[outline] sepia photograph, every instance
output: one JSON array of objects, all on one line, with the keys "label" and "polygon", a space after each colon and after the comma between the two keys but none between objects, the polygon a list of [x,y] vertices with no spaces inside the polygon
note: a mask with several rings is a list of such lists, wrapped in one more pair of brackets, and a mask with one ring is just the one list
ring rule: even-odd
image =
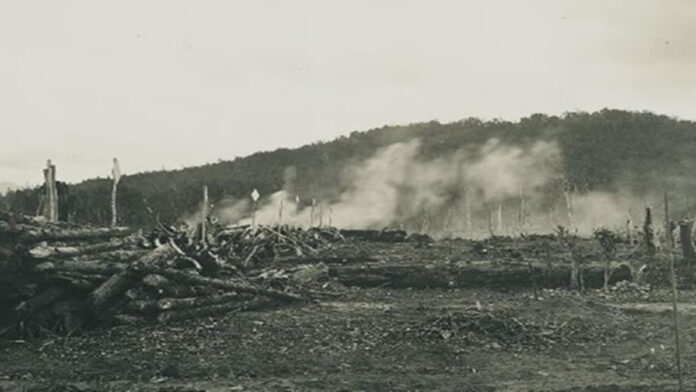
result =
[{"label": "sepia photograph", "polygon": [[696,391],[696,0],[0,0],[0,392],[450,391],[643,392]]}]

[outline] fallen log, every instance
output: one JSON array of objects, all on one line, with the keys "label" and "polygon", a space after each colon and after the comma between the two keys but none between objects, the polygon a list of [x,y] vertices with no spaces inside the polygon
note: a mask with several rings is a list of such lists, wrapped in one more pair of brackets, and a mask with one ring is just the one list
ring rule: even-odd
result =
[{"label": "fallen log", "polygon": [[278,302],[267,298],[265,299],[256,299],[240,303],[231,303],[219,305],[213,305],[180,310],[171,310],[160,313],[157,318],[158,321],[164,323],[171,321],[189,319],[193,318],[214,316],[236,311],[236,312],[245,311],[256,310],[270,307],[279,303]]},{"label": "fallen log", "polygon": [[[552,288],[567,287],[572,266],[564,264],[553,265],[550,269],[545,263],[513,263],[499,264],[491,262],[465,263],[437,263],[405,262],[403,263],[374,263],[362,265],[329,265],[329,276],[348,286],[367,287],[414,288],[477,288],[481,287],[498,288],[517,288],[537,286],[541,288]],[[585,286],[589,288],[602,288],[604,280],[604,264],[597,263],[583,266]],[[622,280],[632,280],[631,269],[625,265],[614,264],[609,284]]]},{"label": "fallen log", "polygon": [[408,233],[402,230],[375,230],[353,229],[344,229],[339,232],[344,238],[358,240],[380,242],[403,242],[407,241]]},{"label": "fallen log", "polygon": [[145,288],[148,288],[154,291],[158,294],[167,297],[183,298],[186,297],[211,296],[216,294],[217,290],[216,288],[208,286],[198,286],[180,285],[158,274],[149,274],[142,278],[142,283]]},{"label": "fallen log", "polygon": [[117,297],[124,293],[133,279],[135,266],[140,266],[144,268],[150,268],[157,263],[168,260],[175,255],[175,251],[169,246],[163,246],[152,251],[139,259],[136,263],[132,264],[129,268],[114,275],[102,284],[89,295],[88,301],[95,313],[99,313],[110,303]]},{"label": "fallen log", "polygon": [[[152,250],[144,249],[135,249],[127,250],[116,250],[100,253],[85,255],[77,255],[67,260],[93,262],[104,262],[108,261],[113,262],[129,263],[135,261],[150,252]],[[61,261],[66,258],[51,258],[47,261]]]},{"label": "fallen log", "polygon": [[156,307],[160,310],[177,310],[212,305],[222,304],[233,301],[238,301],[243,298],[240,294],[234,292],[207,297],[170,298],[164,298],[156,301]]},{"label": "fallen log", "polygon": [[128,267],[127,264],[114,262],[88,261],[63,261],[59,262],[46,262],[35,265],[34,270],[42,272],[55,272],[76,273],[80,273],[100,275],[111,275],[124,270]]},{"label": "fallen log", "polygon": [[163,269],[154,268],[149,266],[138,266],[137,269],[142,273],[149,273],[162,275],[166,278],[183,283],[195,285],[205,285],[238,292],[264,296],[274,298],[290,301],[303,301],[306,299],[301,296],[293,293],[288,293],[272,289],[266,289],[250,285],[244,282],[235,282],[205,277],[169,268]]},{"label": "fallen log", "polygon": [[98,314],[102,312],[112,301],[114,299],[124,293],[128,288],[129,284],[132,279],[132,276],[129,270],[124,270],[112,276],[93,291],[88,297],[88,302],[95,313]]},{"label": "fallen log", "polygon": [[99,286],[99,284],[105,280],[102,276],[95,278],[91,276],[79,274],[55,274],[54,279],[58,281],[62,281],[67,283],[71,286],[75,288],[87,291],[92,290]]},{"label": "fallen log", "polygon": [[110,251],[122,251],[126,244],[124,241],[110,241],[108,242],[100,243],[82,246],[51,246],[47,244],[42,244],[32,248],[28,251],[28,255],[32,258],[38,260],[50,258],[55,259],[67,258],[79,256],[85,256],[102,253]]},{"label": "fallen log", "polygon": [[48,227],[19,227],[17,228],[19,234],[17,238],[17,242],[65,241],[86,240],[120,238],[125,237],[131,234],[132,230],[123,227],[109,228],[81,228],[59,229]]},{"label": "fallen log", "polygon": [[29,314],[33,313],[42,308],[54,302],[63,296],[65,292],[63,288],[55,286],[46,289],[37,295],[25,301],[23,301],[16,306],[15,311],[20,313]]},{"label": "fallen log", "polygon": [[159,289],[158,292],[163,296],[171,298],[184,298],[188,297],[209,296],[216,295],[218,289],[209,286],[169,285],[171,286],[166,286]]}]

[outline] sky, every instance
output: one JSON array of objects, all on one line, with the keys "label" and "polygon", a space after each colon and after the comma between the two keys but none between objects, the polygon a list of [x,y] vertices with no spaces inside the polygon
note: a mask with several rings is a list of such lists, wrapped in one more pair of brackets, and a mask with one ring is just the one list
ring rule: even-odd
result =
[{"label": "sky", "polygon": [[124,174],[150,170],[173,169],[230,159],[263,150],[298,146],[380,126],[436,120],[446,122],[471,117],[515,120],[533,113],[560,114],[571,111],[594,111],[605,107],[656,112],[685,119],[696,119],[696,1],[688,0],[292,0],[118,0],[67,0],[63,1],[9,0],[0,2],[0,181],[24,186],[41,182],[44,163],[50,157],[58,167],[57,179],[72,182],[110,174],[112,158],[118,157]]}]

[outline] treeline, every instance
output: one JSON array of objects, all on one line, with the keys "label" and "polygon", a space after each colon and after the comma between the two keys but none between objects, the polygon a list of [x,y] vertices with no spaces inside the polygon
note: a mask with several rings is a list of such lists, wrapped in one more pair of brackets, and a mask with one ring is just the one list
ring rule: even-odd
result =
[{"label": "treeline", "polygon": [[[285,188],[293,194],[299,194],[306,204],[313,198],[329,200],[337,197],[348,185],[341,182],[341,174],[348,165],[358,163],[374,155],[382,147],[416,138],[421,140],[420,154],[427,160],[462,149],[475,153],[492,137],[506,144],[524,146],[540,140],[556,141],[561,149],[562,163],[560,170],[564,178],[580,192],[603,190],[614,191],[619,189],[641,195],[659,194],[666,188],[682,194],[692,194],[696,189],[696,181],[692,180],[696,167],[696,123],[645,112],[631,112],[605,109],[594,113],[576,112],[558,116],[535,114],[518,122],[498,121],[483,121],[473,118],[446,124],[435,121],[401,126],[392,126],[352,133],[329,142],[316,143],[299,148],[260,152],[243,158],[179,170],[147,172],[124,176],[119,186],[119,224],[137,227],[152,225],[149,209],[164,222],[175,222],[184,214],[194,211],[200,202],[202,185],[208,185],[211,200],[247,197],[254,187],[264,196]],[[106,226],[110,220],[110,179],[98,178],[67,186],[62,192],[61,219]],[[35,213],[40,202],[41,190],[37,188],[12,191],[0,199],[0,208],[31,214]]]}]

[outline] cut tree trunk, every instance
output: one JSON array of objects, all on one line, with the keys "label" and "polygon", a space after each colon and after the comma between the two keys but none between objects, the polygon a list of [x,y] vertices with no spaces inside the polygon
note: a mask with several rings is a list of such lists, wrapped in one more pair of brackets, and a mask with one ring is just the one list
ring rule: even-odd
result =
[{"label": "cut tree trunk", "polygon": [[50,287],[37,295],[26,301],[21,302],[14,310],[20,313],[29,314],[35,313],[38,310],[54,302],[63,296],[65,290],[60,287]]},{"label": "cut tree trunk", "polygon": [[82,260],[86,261],[93,260],[103,261],[120,262],[132,262],[139,259],[150,252],[152,250],[144,249],[133,249],[131,250],[115,250],[96,254],[88,255],[81,255],[73,258],[73,260]]},{"label": "cut tree trunk", "polygon": [[148,253],[139,259],[136,263],[132,264],[129,268],[114,275],[101,285],[89,295],[88,301],[90,305],[97,314],[104,310],[113,300],[125,292],[133,281],[138,267],[149,268],[153,268],[152,266],[161,262],[169,260],[177,254],[171,246],[163,246]]},{"label": "cut tree trunk", "polygon": [[692,238],[693,228],[693,221],[689,220],[683,220],[679,222],[680,236],[680,241],[684,259],[686,263],[692,264],[696,262],[696,249],[695,251]]},{"label": "cut tree trunk", "polygon": [[133,279],[130,270],[124,270],[114,275],[102,284],[89,295],[88,300],[91,307],[96,314],[100,313],[118,297],[126,291]]},{"label": "cut tree trunk", "polygon": [[158,300],[156,305],[159,310],[175,310],[191,308],[203,306],[222,304],[235,301],[238,302],[244,297],[237,293],[233,292],[207,297],[170,298],[165,298]]},{"label": "cut tree trunk", "polygon": [[288,293],[272,289],[266,289],[250,285],[245,282],[235,282],[205,277],[169,268],[165,269],[160,269],[142,265],[144,266],[138,266],[138,270],[142,273],[151,273],[161,275],[171,280],[192,285],[197,285],[210,286],[242,293],[246,293],[265,296],[290,301],[303,301],[306,299],[301,296],[293,293]]},{"label": "cut tree trunk", "polygon": [[105,275],[111,275],[127,269],[127,264],[110,262],[86,261],[78,261],[66,260],[68,261],[52,262],[44,262],[39,264],[34,267],[34,270],[38,271],[47,272],[53,271],[57,272],[78,273]]},{"label": "cut tree trunk", "polygon": [[122,241],[109,241],[111,242],[106,242],[83,246],[58,246],[40,245],[33,248],[28,251],[30,257],[34,259],[53,259],[68,258],[78,256],[85,256],[95,254],[101,254],[105,252],[122,250],[127,245]]},{"label": "cut tree trunk", "polygon": [[20,230],[19,242],[63,241],[85,240],[104,239],[125,237],[133,233],[130,229],[121,227],[111,228],[77,228],[67,229],[43,228],[31,227],[24,230]]}]

